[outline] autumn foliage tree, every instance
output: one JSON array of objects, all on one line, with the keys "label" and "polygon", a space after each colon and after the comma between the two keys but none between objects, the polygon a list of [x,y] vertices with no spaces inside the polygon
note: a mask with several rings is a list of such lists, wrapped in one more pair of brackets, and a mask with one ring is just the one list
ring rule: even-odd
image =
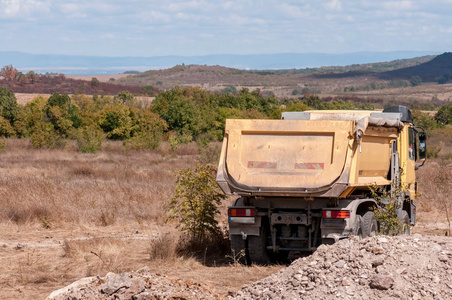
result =
[{"label": "autumn foliage tree", "polygon": [[1,69],[0,74],[6,79],[10,81],[15,79],[16,75],[18,72],[18,70],[11,65],[6,65],[8,66],[5,66]]}]

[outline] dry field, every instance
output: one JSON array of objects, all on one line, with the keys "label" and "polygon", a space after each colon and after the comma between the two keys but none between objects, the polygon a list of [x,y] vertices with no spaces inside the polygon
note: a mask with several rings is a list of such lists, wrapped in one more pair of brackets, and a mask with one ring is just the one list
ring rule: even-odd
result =
[{"label": "dry field", "polygon": [[[38,150],[31,148],[26,140],[7,140],[7,147],[0,154],[0,199],[2,208],[0,214],[0,299],[43,299],[53,291],[69,284],[82,277],[99,275],[104,277],[107,272],[131,271],[147,266],[154,272],[196,281],[201,283],[221,295],[237,290],[242,286],[267,276],[284,267],[279,265],[246,267],[234,265],[224,257],[178,257],[172,253],[177,235],[174,223],[165,223],[165,206],[174,189],[174,170],[197,165],[200,158],[195,144],[184,145],[172,154],[165,145],[155,151],[142,151],[124,150],[121,143],[107,142],[98,154],[79,154],[71,144],[66,149],[54,150]],[[419,223],[414,232],[444,235],[447,228],[445,215],[436,198],[439,194],[435,179],[439,170],[450,172],[452,167],[441,161],[429,161],[419,172],[419,188],[421,196],[417,201]],[[221,210],[225,212],[230,199],[222,204]],[[222,224],[227,223],[224,213],[219,220]]]},{"label": "dry field", "polygon": [[[79,154],[72,145],[60,150],[38,150],[31,148],[27,140],[8,140],[6,149],[0,152],[0,199],[1,203],[0,222],[0,299],[43,299],[52,292],[82,277],[97,275],[103,276],[110,271],[115,272],[135,270],[147,265],[153,272],[191,279],[209,285],[220,294],[239,289],[243,284],[252,282],[279,270],[280,266],[250,268],[230,265],[230,261],[224,257],[180,258],[167,252],[175,245],[177,233],[174,223],[166,224],[164,208],[174,189],[174,170],[194,166],[198,163],[199,155],[195,144],[185,145],[172,154],[163,146],[160,150],[151,152],[140,152],[122,149],[122,143],[106,142],[102,151],[96,154]],[[223,224],[227,217],[222,216],[220,220]],[[224,202],[223,212],[228,204]]]},{"label": "dry field", "polygon": [[110,82],[108,81],[112,78],[116,80],[129,76],[129,74],[111,74],[109,75],[64,75],[68,78],[78,80],[78,79],[82,80],[91,81],[91,80],[94,76],[96,78],[101,82]]}]

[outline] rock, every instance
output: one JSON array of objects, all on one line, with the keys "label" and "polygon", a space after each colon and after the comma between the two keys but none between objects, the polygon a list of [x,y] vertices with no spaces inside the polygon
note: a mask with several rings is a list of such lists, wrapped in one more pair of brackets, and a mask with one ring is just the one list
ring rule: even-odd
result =
[{"label": "rock", "polygon": [[381,274],[377,274],[372,277],[370,281],[370,287],[375,289],[384,290],[390,289],[393,285],[394,284],[394,280],[391,275]]},{"label": "rock", "polygon": [[119,289],[124,288],[128,288],[132,286],[132,282],[128,273],[116,274],[112,273],[108,273],[106,277],[106,282],[100,286],[100,292],[106,294],[111,295],[119,290]]},{"label": "rock", "polygon": [[91,283],[95,281],[96,277],[85,277],[87,278],[82,278],[78,280],[67,286],[53,292],[48,296],[46,300],[51,300],[66,299],[63,294],[66,294],[74,290],[76,290],[83,286]]},{"label": "rock", "polygon": [[382,254],[384,253],[384,249],[382,247],[376,246],[378,247],[373,247],[372,249],[372,253],[377,255]]},{"label": "rock", "polygon": [[383,265],[384,261],[384,258],[382,257],[378,257],[372,261],[372,265],[373,267],[377,267],[381,265]]},{"label": "rock", "polygon": [[346,264],[347,263],[343,260],[340,260],[333,265],[337,268],[344,268]]}]

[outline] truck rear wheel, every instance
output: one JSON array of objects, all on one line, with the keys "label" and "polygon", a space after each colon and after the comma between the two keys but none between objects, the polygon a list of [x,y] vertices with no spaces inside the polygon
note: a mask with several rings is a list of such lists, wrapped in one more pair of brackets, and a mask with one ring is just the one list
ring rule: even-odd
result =
[{"label": "truck rear wheel", "polygon": [[248,236],[248,250],[249,264],[253,263],[258,264],[265,264],[269,262],[270,258],[267,252],[266,245],[266,230],[264,226],[261,226],[260,231],[260,236]]},{"label": "truck rear wheel", "polygon": [[247,262],[247,258],[246,260],[247,253],[246,240],[243,240],[243,239],[241,235],[231,235],[230,237],[231,251],[231,255],[234,262],[234,263],[237,262],[242,264],[246,264]]},{"label": "truck rear wheel", "polygon": [[374,236],[378,234],[378,225],[377,220],[374,213],[370,211],[368,211],[363,215],[362,220],[362,230],[363,238],[370,236]]},{"label": "truck rear wheel", "polygon": [[407,211],[403,210],[401,216],[402,231],[401,234],[410,235],[411,235],[411,230],[410,219]]},{"label": "truck rear wheel", "polygon": [[363,232],[362,219],[361,215],[356,215],[355,219],[355,223],[353,231],[353,235],[357,236],[362,239],[364,236]]}]

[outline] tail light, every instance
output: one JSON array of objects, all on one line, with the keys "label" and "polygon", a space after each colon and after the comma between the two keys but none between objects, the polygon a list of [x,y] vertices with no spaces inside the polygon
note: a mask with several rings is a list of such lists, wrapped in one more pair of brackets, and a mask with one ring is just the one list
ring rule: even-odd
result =
[{"label": "tail light", "polygon": [[229,208],[228,211],[228,216],[231,217],[253,217],[255,216],[255,212],[254,209],[246,208]]},{"label": "tail light", "polygon": [[229,223],[246,224],[255,224],[256,222],[255,213],[255,209],[253,208],[228,208],[228,219]]},{"label": "tail light", "polygon": [[346,210],[324,210],[323,213],[323,218],[327,218],[340,219],[350,218],[350,211]]}]

